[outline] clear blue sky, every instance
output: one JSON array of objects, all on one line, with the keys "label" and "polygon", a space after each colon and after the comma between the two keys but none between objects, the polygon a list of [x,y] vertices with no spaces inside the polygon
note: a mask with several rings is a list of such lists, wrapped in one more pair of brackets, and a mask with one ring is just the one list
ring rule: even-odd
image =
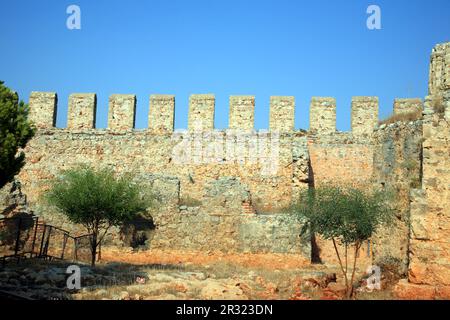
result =
[{"label": "clear blue sky", "polygon": [[[176,94],[176,128],[187,128],[188,98],[191,93],[216,93],[216,128],[226,128],[228,124],[228,95],[256,95],[256,129],[267,128],[269,115],[269,96],[274,95],[293,95],[296,99],[296,128],[308,129],[309,104],[311,96],[334,96],[337,100],[337,126],[339,130],[350,130],[350,96],[371,95],[380,96],[380,119],[392,113],[392,105],[394,97],[424,97],[427,93],[428,68],[430,51],[436,43],[450,41],[450,0],[407,1],[399,0],[286,1],[282,0],[181,0],[177,1],[129,0],[74,0],[8,1],[2,0],[0,7],[0,79],[19,93],[23,100],[28,101],[30,91],[56,91],[59,96],[58,127],[65,127],[68,95],[75,92],[96,92],[98,96],[97,127],[106,128],[108,96],[114,93],[135,93],[138,100],[136,128],[147,128],[149,95],[153,93]],[[371,3],[381,7],[382,30],[368,30],[366,26],[366,9]],[[66,8],[73,3],[81,7],[82,30],[66,29]]]}]

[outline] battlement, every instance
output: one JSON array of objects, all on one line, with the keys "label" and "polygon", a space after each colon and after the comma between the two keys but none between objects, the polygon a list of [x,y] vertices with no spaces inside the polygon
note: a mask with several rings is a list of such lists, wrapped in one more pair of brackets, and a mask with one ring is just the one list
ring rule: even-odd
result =
[{"label": "battlement", "polygon": [[56,125],[57,109],[57,94],[54,92],[32,92],[29,99],[29,103],[31,107],[29,112],[29,116],[33,121],[37,128],[44,129],[53,127]]},{"label": "battlement", "polygon": [[189,101],[188,128],[189,130],[202,131],[209,131],[214,129],[214,122],[215,100],[215,96],[212,94],[195,94],[190,96]]},{"label": "battlement", "polygon": [[[363,96],[354,96],[351,102],[351,132],[354,137],[365,137],[370,136],[378,124],[379,97]],[[78,131],[95,129],[95,117],[97,105],[96,94],[92,93],[83,94],[77,93],[69,96],[68,124],[67,129]],[[148,123],[148,131],[157,134],[172,134],[174,130],[175,96],[171,95],[154,94],[150,96]],[[108,130],[114,132],[129,131],[135,128],[136,108],[136,96],[131,94],[114,94],[109,97]],[[310,104],[310,126],[309,133],[315,135],[336,135],[336,99],[331,97],[312,97]],[[214,94],[194,94],[189,97],[188,131],[214,131],[215,98]],[[269,131],[274,132],[287,133],[295,131],[295,98],[291,96],[271,96],[270,101]],[[30,117],[40,129],[50,129],[55,127],[57,108],[57,94],[53,92],[32,92],[30,98]],[[255,96],[229,96],[229,129],[250,132],[254,132],[255,110]],[[423,110],[423,101],[418,98],[399,98],[394,100],[394,114]]]},{"label": "battlement", "polygon": [[172,132],[174,128],[175,97],[174,95],[151,95],[150,100],[149,125],[150,130],[157,132]]},{"label": "battlement", "polygon": [[[97,101],[96,94],[92,93],[80,94],[76,93],[69,96],[68,117],[68,128],[77,130],[78,129],[88,129],[95,128],[96,112]],[[117,118],[116,123],[120,120]],[[31,104],[30,107],[31,110]]]},{"label": "battlement", "polygon": [[359,136],[366,136],[372,134],[373,130],[377,125],[378,121],[378,116],[379,102],[378,97],[367,97],[360,96],[352,98],[351,107],[351,125],[353,134]]},{"label": "battlement", "polygon": [[331,134],[336,132],[336,99],[329,97],[314,97],[311,99],[310,110],[310,132],[318,134]]},{"label": "battlement", "polygon": [[136,97],[135,95],[127,95],[115,94],[110,96],[109,101],[108,127],[113,130],[125,130],[135,128]]},{"label": "battlement", "polygon": [[230,96],[230,101],[229,124],[229,128],[232,129],[253,130],[254,128],[255,96]]}]

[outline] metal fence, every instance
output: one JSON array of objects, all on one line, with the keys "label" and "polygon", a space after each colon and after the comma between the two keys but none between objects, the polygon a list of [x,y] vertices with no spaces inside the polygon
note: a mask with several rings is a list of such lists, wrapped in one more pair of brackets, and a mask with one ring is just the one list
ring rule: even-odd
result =
[{"label": "metal fence", "polygon": [[14,260],[18,262],[22,259],[31,258],[38,258],[48,260],[52,260],[56,259],[61,260],[69,260],[85,262],[89,262],[91,255],[90,234],[74,237],[67,231],[57,227],[40,222],[38,217],[30,216],[21,216],[17,217],[0,219],[0,262],[4,265],[7,261]]}]

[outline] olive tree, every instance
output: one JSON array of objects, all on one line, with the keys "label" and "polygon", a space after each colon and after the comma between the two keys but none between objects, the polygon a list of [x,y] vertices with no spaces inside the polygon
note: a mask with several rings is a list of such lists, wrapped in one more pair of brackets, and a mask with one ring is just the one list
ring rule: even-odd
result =
[{"label": "olive tree", "polygon": [[[381,226],[389,225],[393,220],[393,211],[389,201],[392,193],[386,191],[376,190],[364,191],[358,188],[334,186],[326,186],[304,190],[301,194],[299,200],[294,206],[293,214],[304,223],[301,231],[302,235],[307,232],[319,234],[322,238],[332,241],[334,248],[345,282],[347,297],[351,297],[353,293],[353,285],[358,255],[363,242],[369,240]],[[352,246],[354,250],[351,273],[349,267],[349,250]],[[343,246],[343,253],[339,251],[339,244]]]},{"label": "olive tree", "polygon": [[152,196],[142,197],[139,186],[133,182],[133,177],[129,175],[116,176],[111,169],[95,169],[85,166],[65,171],[52,182],[46,197],[49,203],[66,215],[71,222],[83,225],[91,235],[90,242],[92,256],[91,265],[95,266],[97,249],[107,233],[111,226],[119,226],[135,217],[151,206],[153,202]]}]

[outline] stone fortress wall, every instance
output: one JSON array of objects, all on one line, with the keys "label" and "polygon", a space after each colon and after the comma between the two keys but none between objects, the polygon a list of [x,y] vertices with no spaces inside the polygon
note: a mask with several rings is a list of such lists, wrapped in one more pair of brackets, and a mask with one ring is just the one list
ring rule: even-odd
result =
[{"label": "stone fortress wall", "polygon": [[[255,97],[251,96],[230,96],[229,130],[214,130],[214,94],[192,95],[189,100],[188,130],[174,130],[175,97],[171,95],[151,95],[150,100],[149,127],[143,131],[134,129],[136,102],[135,95],[111,95],[109,102],[108,129],[95,129],[96,94],[74,94],[69,97],[68,128],[55,128],[57,93],[33,92],[30,97],[30,116],[40,130],[26,148],[27,164],[18,177],[32,207],[46,219],[69,229],[73,227],[58,214],[43,207],[40,195],[47,188],[48,182],[62,170],[83,163],[112,167],[118,172],[133,171],[142,184],[157,190],[162,203],[153,215],[157,227],[149,247],[232,251],[300,253],[308,259],[311,250],[309,242],[298,237],[299,226],[288,220],[283,213],[302,189],[331,182],[345,183],[360,186],[391,186],[398,191],[399,223],[394,232],[378,236],[369,250],[378,258],[385,255],[398,259],[413,280],[411,266],[417,266],[413,274],[418,275],[421,253],[430,256],[429,250],[437,244],[443,249],[449,240],[432,238],[444,231],[439,228],[448,229],[448,207],[438,202],[449,204],[448,123],[450,116],[449,96],[450,88],[450,43],[435,46],[431,57],[429,91],[424,104],[421,99],[395,99],[394,104],[395,115],[424,109],[424,120],[378,126],[378,97],[353,97],[351,105],[351,132],[336,131],[336,100],[329,97],[312,97],[310,109],[310,129],[306,131],[294,129],[295,97],[270,97],[270,130],[254,130]],[[436,224],[436,230],[429,230],[430,240],[418,235],[417,224],[425,218]],[[323,260],[333,260],[329,244],[318,240]],[[432,105],[441,100],[445,107],[445,117],[440,119]],[[448,247],[446,258],[432,258],[438,264],[448,264]]]},{"label": "stone fortress wall", "polygon": [[418,296],[429,299],[434,298],[450,299],[450,42],[434,46],[431,57],[429,81],[429,95],[425,98],[422,124],[423,128],[422,145],[421,182],[419,186],[411,190],[410,197],[410,225],[408,278],[400,283],[397,288],[400,297],[413,298]]}]

